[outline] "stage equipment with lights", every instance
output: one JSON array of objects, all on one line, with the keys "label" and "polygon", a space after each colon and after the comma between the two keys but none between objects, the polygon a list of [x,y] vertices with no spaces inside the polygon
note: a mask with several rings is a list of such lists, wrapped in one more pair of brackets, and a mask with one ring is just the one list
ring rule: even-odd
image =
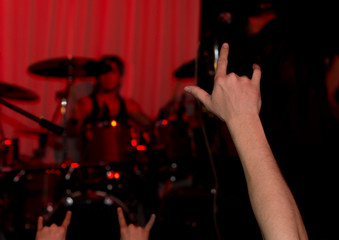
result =
[{"label": "stage equipment with lights", "polygon": [[[35,101],[39,99],[38,95],[33,92],[29,90],[15,85],[11,85],[6,83],[0,83],[0,104],[5,106],[30,119],[36,122],[41,126],[54,133],[58,135],[61,135],[63,131],[63,128],[58,126],[47,120],[43,118],[40,118],[7,101],[4,98],[12,100],[17,100],[22,101],[31,102]],[[7,155],[9,150],[17,145],[17,140],[12,141],[12,140],[6,138],[3,130],[1,122],[0,123],[1,145],[1,149],[3,153],[3,165],[10,165],[9,160]],[[13,154],[17,156],[19,154],[14,150]]]},{"label": "stage equipment with lights", "polygon": [[[89,58],[79,57],[74,57],[71,55],[63,58],[57,58],[40,61],[33,64],[28,67],[28,71],[32,74],[51,78],[59,78],[64,79],[66,83],[64,91],[58,92],[58,97],[60,100],[60,110],[62,117],[62,124],[65,129],[67,122],[66,116],[68,111],[69,93],[71,88],[76,78],[81,78],[97,76],[101,74],[105,73],[111,70],[110,66],[104,63]],[[65,130],[62,134],[63,136],[63,160],[66,161],[68,153],[67,148],[67,133]]]}]

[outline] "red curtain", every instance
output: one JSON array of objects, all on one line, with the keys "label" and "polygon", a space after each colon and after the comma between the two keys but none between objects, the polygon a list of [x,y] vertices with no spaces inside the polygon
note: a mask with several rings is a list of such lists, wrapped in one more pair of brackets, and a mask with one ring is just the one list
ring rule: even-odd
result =
[{"label": "red curtain", "polygon": [[[115,54],[120,56],[126,64],[126,72],[122,89],[122,96],[133,98],[141,104],[144,111],[152,117],[156,116],[161,108],[174,96],[178,94],[178,85],[183,85],[173,75],[174,71],[187,62],[195,58],[199,42],[200,30],[200,0],[194,0],[20,0],[0,0],[0,81],[22,87],[39,95],[39,100],[31,102],[15,100],[10,100],[10,102],[36,116],[43,116],[48,120],[60,123],[60,119],[53,118],[54,113],[59,113],[60,103],[56,97],[56,93],[66,88],[66,79],[36,76],[28,72],[28,67],[37,62],[71,55],[75,57],[86,57],[97,59],[106,54]],[[4,130],[4,138],[19,138],[20,155],[32,155],[32,150],[38,147],[38,135],[22,133],[22,129],[40,129],[39,125],[26,117],[4,106],[0,106],[1,112],[1,123]],[[92,79],[74,79],[71,97],[76,97],[87,93]],[[71,107],[72,99],[67,106]]]}]

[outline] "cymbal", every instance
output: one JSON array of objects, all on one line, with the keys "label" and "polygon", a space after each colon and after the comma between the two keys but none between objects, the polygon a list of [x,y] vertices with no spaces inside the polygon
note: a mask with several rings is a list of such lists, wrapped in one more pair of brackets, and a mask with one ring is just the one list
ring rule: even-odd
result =
[{"label": "cymbal", "polygon": [[193,78],[195,75],[195,60],[191,60],[183,65],[174,72],[174,76],[178,78]]},{"label": "cymbal", "polygon": [[66,58],[57,58],[41,61],[33,64],[29,66],[28,71],[34,74],[49,77],[65,78],[68,77],[79,77],[77,78],[96,76],[109,72],[111,68],[108,64],[88,58],[80,57],[76,57],[70,58],[64,57]]},{"label": "cymbal", "polygon": [[33,92],[31,91],[15,85],[11,85],[6,83],[0,83],[0,97],[6,98],[9,99],[17,100],[30,101],[34,101],[39,99],[39,96]]}]

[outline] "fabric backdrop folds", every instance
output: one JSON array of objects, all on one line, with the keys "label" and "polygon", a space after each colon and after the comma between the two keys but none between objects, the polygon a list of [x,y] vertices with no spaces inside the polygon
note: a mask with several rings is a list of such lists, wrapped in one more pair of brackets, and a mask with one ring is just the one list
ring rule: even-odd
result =
[{"label": "fabric backdrop folds", "polygon": [[[97,59],[106,54],[117,54],[126,62],[126,72],[122,89],[123,96],[132,98],[140,103],[144,111],[152,117],[156,117],[160,108],[166,104],[175,93],[178,80],[173,75],[174,71],[187,62],[195,58],[199,42],[200,30],[200,0],[194,0],[21,0],[0,0],[0,81],[26,88],[39,95],[39,101],[33,102],[26,102],[13,100],[9,102],[39,117],[43,116],[48,120],[60,123],[60,118],[53,118],[54,114],[59,112],[60,104],[55,96],[57,92],[65,89],[66,79],[34,76],[28,72],[28,67],[36,62],[71,55],[75,57],[87,57]],[[31,120],[4,106],[0,106],[1,112],[1,121],[4,131],[4,138],[19,138],[20,154],[32,156],[32,151],[38,147],[38,134],[22,134],[22,129],[40,129],[39,125]],[[73,86],[73,91],[82,94],[85,82],[89,83],[94,79],[75,79]]]}]

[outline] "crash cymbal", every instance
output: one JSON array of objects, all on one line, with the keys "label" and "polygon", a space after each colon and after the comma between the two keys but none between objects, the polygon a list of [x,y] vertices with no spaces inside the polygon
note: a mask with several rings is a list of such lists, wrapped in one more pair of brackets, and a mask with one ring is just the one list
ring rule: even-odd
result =
[{"label": "crash cymbal", "polygon": [[38,62],[33,64],[29,66],[28,71],[34,74],[49,77],[65,78],[68,77],[78,77],[76,78],[95,76],[108,72],[112,69],[110,66],[102,62],[90,59],[91,58],[75,57],[70,58],[66,57],[64,58],[56,58]]},{"label": "crash cymbal", "polygon": [[34,101],[39,99],[39,96],[33,92],[31,91],[15,85],[11,85],[6,83],[0,83],[0,97],[6,98],[9,99],[17,100],[30,101]]},{"label": "crash cymbal", "polygon": [[195,75],[195,60],[191,60],[183,65],[174,72],[174,76],[178,78],[193,78]]}]

